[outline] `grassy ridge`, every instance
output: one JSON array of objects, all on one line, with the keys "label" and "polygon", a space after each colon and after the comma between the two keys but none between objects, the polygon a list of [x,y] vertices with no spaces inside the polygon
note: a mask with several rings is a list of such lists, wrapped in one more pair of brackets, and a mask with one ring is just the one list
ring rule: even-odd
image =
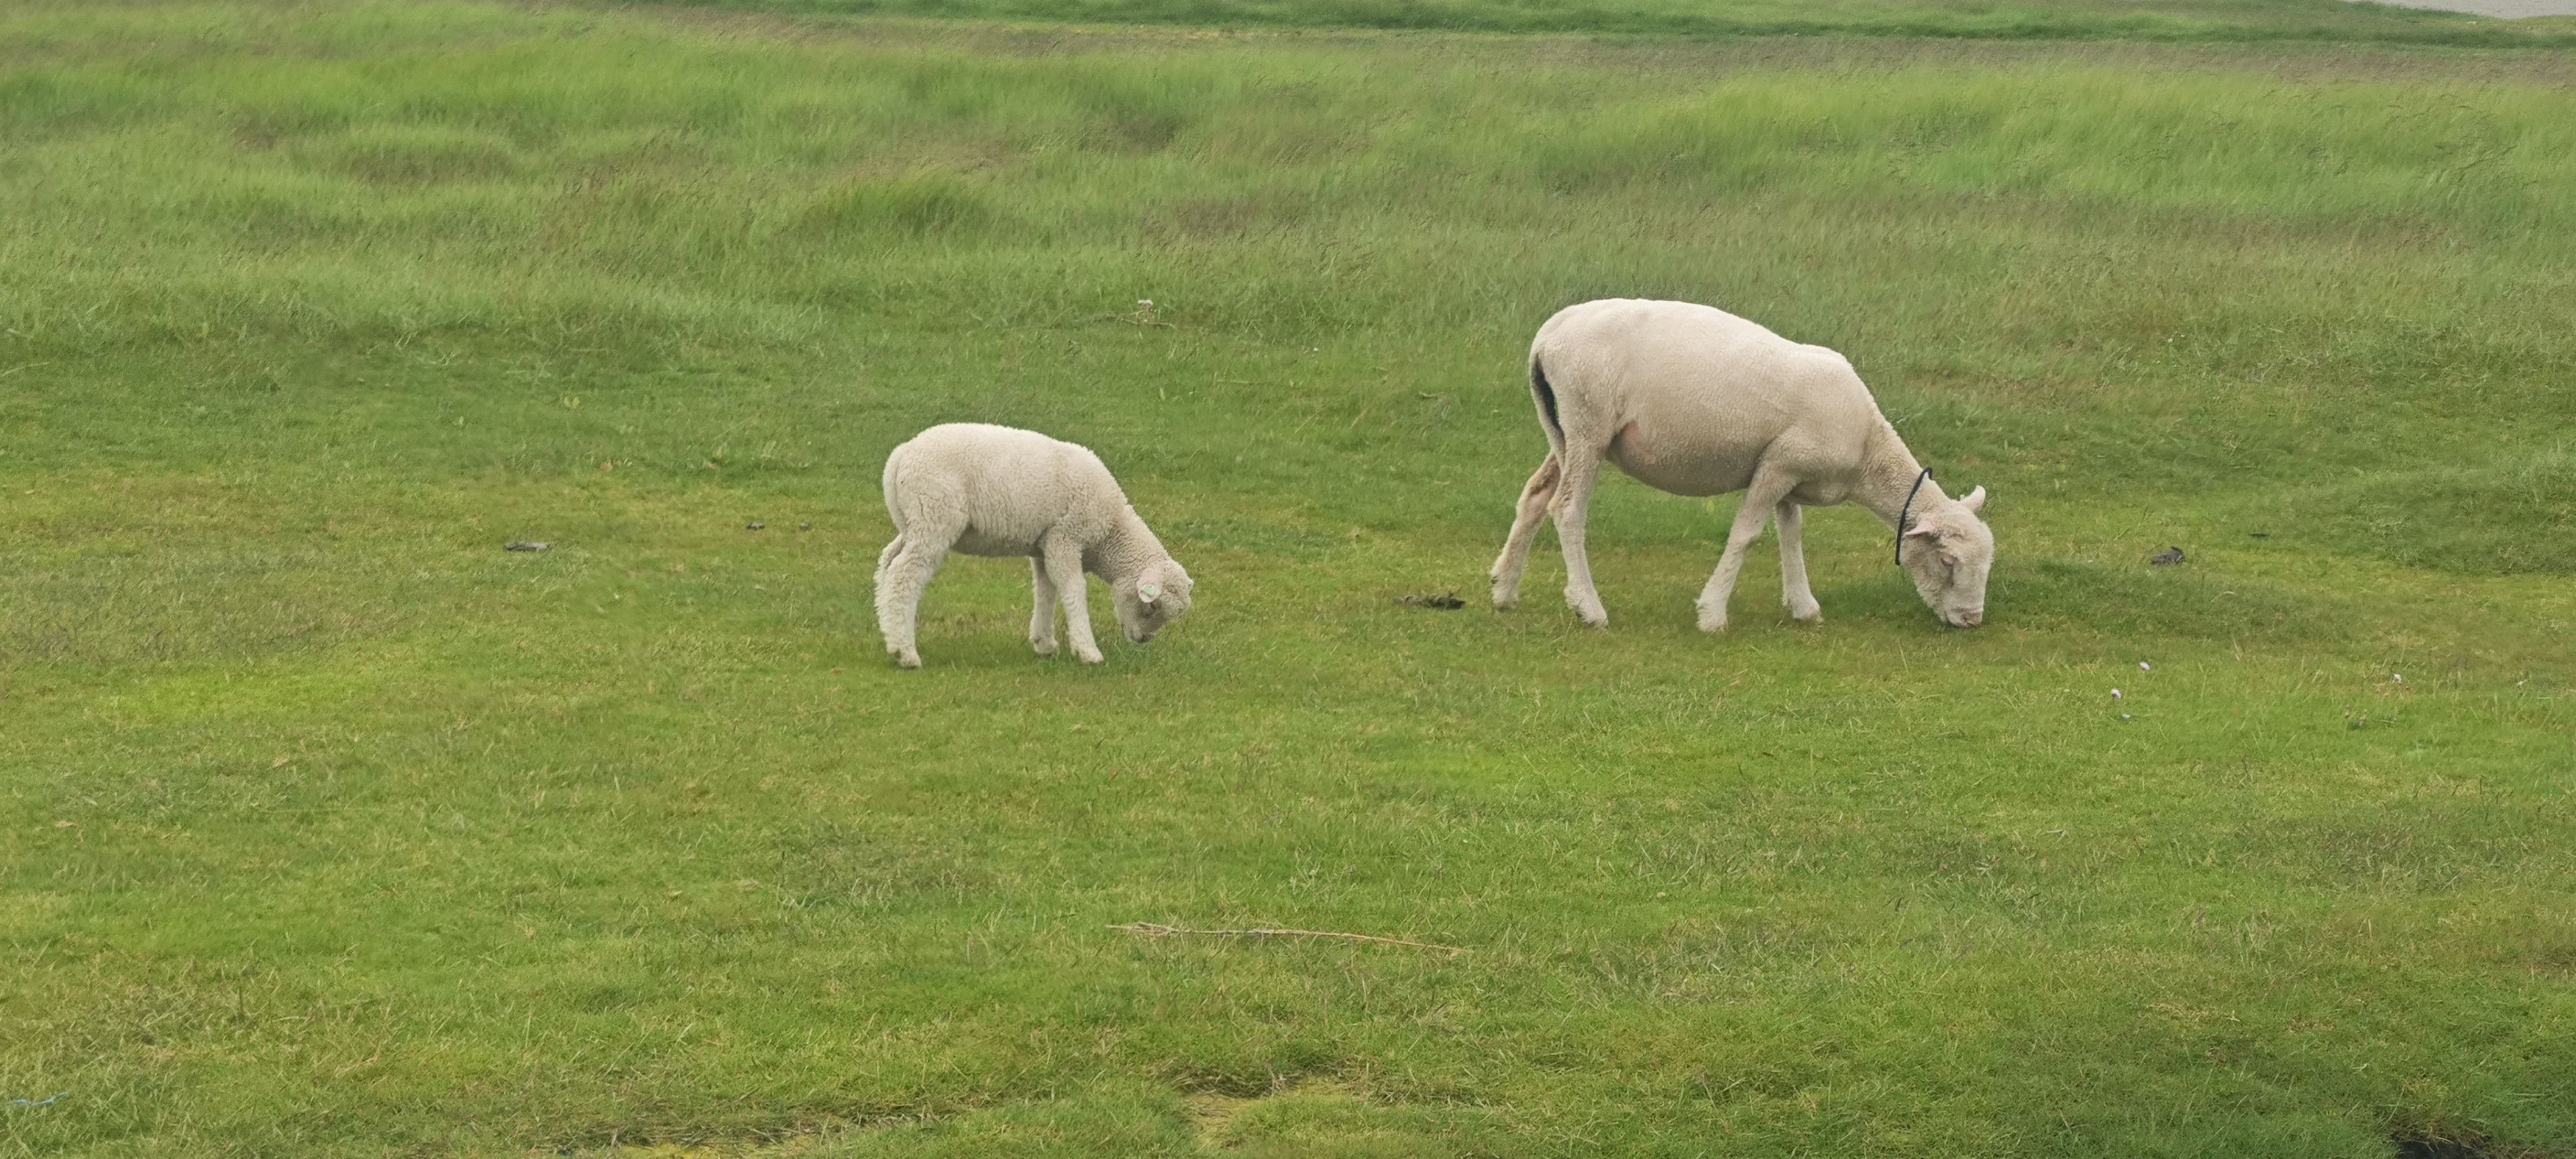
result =
[{"label": "grassy ridge", "polygon": [[[649,1140],[799,1141],[820,1154],[1698,1154],[2383,1153],[2392,1134],[2569,1149],[2571,656],[2576,489],[2563,427],[2576,383],[2576,113],[2563,56],[1849,41],[1675,46],[1376,37],[1214,38],[878,23],[807,25],[464,5],[19,7],[3,14],[0,358],[0,1096],[73,1094],[0,1114],[0,1144],[23,1153],[504,1153]],[[1866,515],[1830,509],[1808,521],[1825,626],[1790,628],[1757,566],[1728,637],[1692,632],[1688,607],[1730,508],[1605,484],[1593,538],[1615,629],[1583,632],[1541,594],[1517,614],[1405,610],[1388,596],[1476,584],[1538,447],[1516,362],[1550,309],[1612,292],[1712,300],[1849,353],[1944,482],[1988,484],[2002,548],[1987,630],[1935,634]],[[864,614],[882,452],[923,424],[965,417],[1034,425],[1096,446],[1203,585],[1190,619],[1093,671],[1026,656],[1018,566],[952,562],[925,605],[924,673],[887,670]],[[1325,943],[1139,941],[1103,927],[1129,921],[1367,931],[1468,948],[1461,956]]]},{"label": "grassy ridge", "polygon": [[2576,21],[2556,17],[2508,21],[2457,13],[2335,0],[2064,0],[2050,3],[1997,3],[1990,0],[1523,0],[864,0],[676,0],[685,5],[809,16],[885,15],[1191,26],[1408,29],[1518,33],[1581,33],[1703,37],[1835,35],[2020,40],[2134,40],[2158,42],[2340,42],[2518,48],[2563,47],[2576,42]]}]

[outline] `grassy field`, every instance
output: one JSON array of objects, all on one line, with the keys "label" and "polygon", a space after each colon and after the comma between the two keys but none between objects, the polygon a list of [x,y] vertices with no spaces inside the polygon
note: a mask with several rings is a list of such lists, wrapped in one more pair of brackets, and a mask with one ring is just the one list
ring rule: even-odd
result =
[{"label": "grassy field", "polygon": [[[0,1113],[0,1156],[603,1154],[674,1144],[722,1155],[2388,1155],[2399,1139],[2462,1139],[2495,1156],[2576,1154],[2576,64],[2554,51],[1821,38],[1681,42],[1315,32],[1248,36],[426,3],[15,5],[0,10]],[[1822,626],[1788,623],[1762,547],[1725,636],[1698,634],[1690,609],[1733,509],[1606,480],[1591,523],[1610,630],[1575,624],[1544,540],[1520,611],[1402,607],[1399,594],[1479,590],[1519,484],[1544,449],[1519,374],[1530,331],[1560,305],[1609,294],[1703,299],[1848,353],[1946,486],[1987,485],[2000,553],[1983,630],[1940,631],[1857,509],[1808,517]],[[923,672],[893,670],[867,613],[882,454],[924,424],[963,418],[1031,425],[1097,447],[1200,585],[1188,619],[1093,669],[1027,654],[1022,564],[952,561],[924,604]],[[1439,945],[1136,937],[1134,923],[1352,931]]]}]

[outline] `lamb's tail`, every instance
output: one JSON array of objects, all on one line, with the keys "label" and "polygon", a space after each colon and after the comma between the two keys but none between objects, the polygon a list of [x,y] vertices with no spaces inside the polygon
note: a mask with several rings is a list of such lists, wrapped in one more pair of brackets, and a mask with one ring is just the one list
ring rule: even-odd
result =
[{"label": "lamb's tail", "polygon": [[1559,459],[1563,459],[1566,440],[1560,421],[1556,397],[1539,358],[1534,353],[1529,364],[1530,386],[1541,415],[1542,425],[1553,450]]}]

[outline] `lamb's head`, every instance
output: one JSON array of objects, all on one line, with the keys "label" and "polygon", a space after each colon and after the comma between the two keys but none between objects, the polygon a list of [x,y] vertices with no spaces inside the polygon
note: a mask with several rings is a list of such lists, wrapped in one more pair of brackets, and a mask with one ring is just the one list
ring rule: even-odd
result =
[{"label": "lamb's head", "polygon": [[1935,502],[1916,512],[1911,526],[1899,537],[1899,552],[1924,602],[1947,624],[1971,629],[1981,623],[1994,548],[1991,530],[1976,514],[1987,498],[1981,485],[1960,500]]},{"label": "lamb's head", "polygon": [[1132,580],[1119,581],[1112,584],[1113,600],[1117,617],[1128,639],[1139,644],[1149,641],[1163,626],[1187,611],[1191,600],[1192,581],[1178,562],[1166,557],[1147,564]]}]

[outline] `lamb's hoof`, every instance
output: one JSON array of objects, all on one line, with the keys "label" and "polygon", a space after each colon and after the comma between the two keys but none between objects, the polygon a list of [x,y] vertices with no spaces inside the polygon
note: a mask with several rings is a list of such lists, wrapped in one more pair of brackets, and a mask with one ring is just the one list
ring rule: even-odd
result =
[{"label": "lamb's hoof", "polygon": [[1058,643],[1051,639],[1031,639],[1031,644],[1036,655],[1043,657],[1053,656],[1058,650]]},{"label": "lamb's hoof", "polygon": [[1789,610],[1793,620],[1803,623],[1813,624],[1821,622],[1821,609],[1819,605],[1810,604],[1802,608],[1794,605],[1790,606]]},{"label": "lamb's hoof", "polygon": [[904,669],[919,669],[922,665],[920,657],[916,654],[901,654],[896,657],[897,667]]},{"label": "lamb's hoof", "polygon": [[1104,656],[1095,649],[1086,651],[1077,650],[1077,657],[1083,664],[1098,664],[1103,662]]},{"label": "lamb's hoof", "polygon": [[1698,622],[1698,629],[1704,633],[1723,633],[1727,627],[1727,621],[1723,617],[1713,618],[1702,616]]}]

